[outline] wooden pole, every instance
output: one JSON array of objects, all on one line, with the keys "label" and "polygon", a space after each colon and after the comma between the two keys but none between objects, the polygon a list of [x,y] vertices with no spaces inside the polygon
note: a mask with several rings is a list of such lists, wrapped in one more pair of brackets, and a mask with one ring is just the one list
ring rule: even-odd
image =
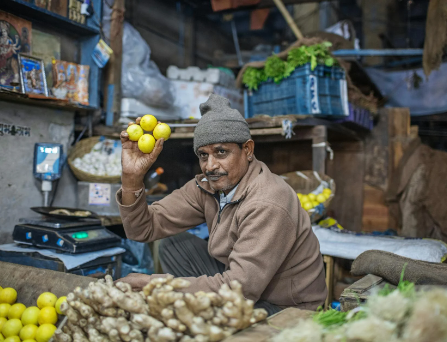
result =
[{"label": "wooden pole", "polygon": [[282,0],[273,0],[275,4],[278,8],[279,10],[282,14],[286,21],[298,40],[302,39],[304,37],[303,36],[290,14],[283,3]]},{"label": "wooden pole", "polygon": [[107,126],[113,126],[121,110],[121,76],[122,54],[122,44],[125,4],[125,0],[115,0],[113,5],[111,18],[110,33],[110,46],[113,52],[106,69],[106,86],[105,93],[107,94],[105,104],[107,114],[106,121]]}]

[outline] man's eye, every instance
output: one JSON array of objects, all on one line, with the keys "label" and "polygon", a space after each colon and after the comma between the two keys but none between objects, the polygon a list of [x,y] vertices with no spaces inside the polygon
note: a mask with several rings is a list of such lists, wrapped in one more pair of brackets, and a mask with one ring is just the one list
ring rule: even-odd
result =
[{"label": "man's eye", "polygon": [[219,150],[218,153],[220,154],[224,154],[227,152],[224,150]]},{"label": "man's eye", "polygon": [[201,159],[205,159],[207,156],[207,154],[203,153],[202,153],[199,155]]}]

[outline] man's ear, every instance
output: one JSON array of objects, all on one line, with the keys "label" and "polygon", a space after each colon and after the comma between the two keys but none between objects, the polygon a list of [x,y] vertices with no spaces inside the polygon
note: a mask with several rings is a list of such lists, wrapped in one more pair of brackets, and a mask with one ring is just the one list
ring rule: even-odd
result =
[{"label": "man's ear", "polygon": [[247,141],[243,144],[243,150],[247,157],[250,162],[253,158],[254,154],[254,146],[255,144],[253,140],[251,139]]}]

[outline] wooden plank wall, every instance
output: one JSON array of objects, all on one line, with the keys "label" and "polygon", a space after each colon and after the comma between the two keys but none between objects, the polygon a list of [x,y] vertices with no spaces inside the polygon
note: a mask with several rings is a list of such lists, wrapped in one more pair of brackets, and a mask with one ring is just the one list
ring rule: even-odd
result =
[{"label": "wooden plank wall", "polygon": [[185,4],[177,5],[173,2],[164,2],[160,0],[148,0],[142,1],[126,0],[126,18],[140,33],[150,46],[152,52],[151,57],[164,74],[169,65],[175,65],[183,67],[196,65],[203,68],[212,63],[215,51],[222,50],[228,53],[235,52],[232,36],[223,32],[214,22],[212,23],[203,17],[199,18],[194,17],[192,10],[187,8]]}]

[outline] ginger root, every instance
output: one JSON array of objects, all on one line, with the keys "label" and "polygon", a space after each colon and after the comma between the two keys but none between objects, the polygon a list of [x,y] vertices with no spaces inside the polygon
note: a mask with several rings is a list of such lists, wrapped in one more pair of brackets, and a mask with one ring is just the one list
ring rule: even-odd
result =
[{"label": "ginger root", "polygon": [[133,292],[129,284],[121,282],[114,283],[109,275],[103,280],[90,283],[87,289],[77,288],[67,296],[67,301],[61,305],[61,310],[67,317],[67,322],[62,330],[58,329],[52,338],[57,342],[117,342],[121,341],[130,342],[217,342],[267,317],[267,312],[262,309],[254,309],[254,302],[244,298],[241,285],[236,281],[232,281],[229,286],[224,283],[218,293],[206,293],[202,291],[194,293],[182,293],[191,284],[186,280],[168,275],[163,278],[154,278],[139,292]]}]

